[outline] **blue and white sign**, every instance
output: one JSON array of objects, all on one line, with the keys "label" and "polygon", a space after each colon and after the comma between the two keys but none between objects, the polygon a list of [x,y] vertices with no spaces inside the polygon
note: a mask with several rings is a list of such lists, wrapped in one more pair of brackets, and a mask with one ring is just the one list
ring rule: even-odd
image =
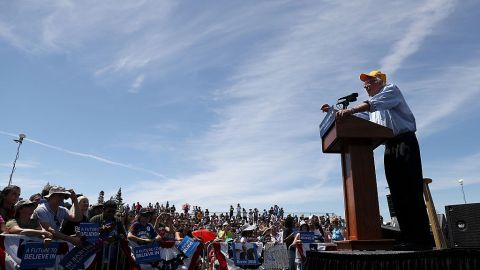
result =
[{"label": "blue and white sign", "polygon": [[56,258],[59,246],[59,242],[53,242],[49,243],[47,247],[41,242],[25,242],[24,252],[20,266],[21,269],[44,268],[49,268],[55,266]]},{"label": "blue and white sign", "polygon": [[327,114],[319,126],[320,133],[320,137],[323,138],[324,136],[330,129],[333,125],[335,121],[335,118],[337,110],[333,108],[333,106],[332,105],[330,109],[327,113]]},{"label": "blue and white sign", "polygon": [[70,252],[66,254],[60,263],[60,264],[63,268],[67,270],[71,270],[84,269],[85,267],[84,265],[87,260],[96,254],[97,250],[96,246],[92,244],[87,244],[82,247],[77,247],[73,248]]},{"label": "blue and white sign", "polygon": [[260,265],[258,258],[257,248],[257,244],[253,243],[247,243],[233,242],[232,244],[234,265],[239,266],[256,265]]},{"label": "blue and white sign", "polygon": [[191,238],[187,236],[185,236],[181,242],[177,245],[176,244],[177,249],[183,252],[187,257],[191,257],[199,245],[200,243]]},{"label": "blue and white sign", "polygon": [[314,232],[304,231],[300,231],[300,239],[302,242],[303,243],[313,243],[315,239],[315,235]]},{"label": "blue and white sign", "polygon": [[99,224],[93,223],[80,223],[80,236],[85,237],[86,237],[86,241],[91,243],[95,243],[99,238],[100,233],[100,229]]},{"label": "blue and white sign", "polygon": [[159,261],[160,259],[160,248],[157,242],[156,242],[151,245],[147,245],[139,246],[133,248],[135,259],[138,264],[150,263],[152,262]]}]

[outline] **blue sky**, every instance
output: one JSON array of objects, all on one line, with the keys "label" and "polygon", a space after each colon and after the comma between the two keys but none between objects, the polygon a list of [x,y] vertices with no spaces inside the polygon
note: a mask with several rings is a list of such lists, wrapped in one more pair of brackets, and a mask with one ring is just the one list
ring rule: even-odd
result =
[{"label": "blue sky", "polygon": [[[177,206],[186,202],[216,211],[225,211],[230,204],[240,203],[247,208],[264,208],[278,203],[288,211],[343,213],[340,156],[322,154],[317,127],[324,115],[318,110],[323,103],[334,103],[338,97],[354,92],[360,93],[359,101],[367,98],[357,75],[379,68],[387,74],[389,80],[400,87],[416,116],[425,177],[434,179],[431,189],[438,212],[444,212],[444,205],[463,203],[459,180],[464,179],[467,202],[478,202],[480,191],[479,107],[476,99],[480,94],[480,51],[478,30],[480,3],[474,0],[382,1],[56,1],[0,1],[0,174],[7,185],[16,149],[13,139],[19,132],[27,135],[13,180],[22,187],[22,195],[26,197],[39,191],[46,182],[62,185],[88,195],[93,202],[101,189],[110,197],[121,187],[126,202],[174,202]],[[385,197],[387,193],[382,164],[383,148],[375,150],[381,214],[388,217]]]}]

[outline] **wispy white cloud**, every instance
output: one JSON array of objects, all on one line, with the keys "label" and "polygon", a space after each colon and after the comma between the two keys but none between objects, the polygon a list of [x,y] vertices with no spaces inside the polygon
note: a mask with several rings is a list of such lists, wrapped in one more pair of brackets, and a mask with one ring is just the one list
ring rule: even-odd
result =
[{"label": "wispy white cloud", "polygon": [[[435,72],[431,72],[428,76],[418,78],[413,82],[403,82],[405,91],[412,97],[412,107],[417,117],[417,129],[422,136],[428,136],[449,128],[450,125],[457,123],[459,118],[462,119],[468,111],[473,111],[476,104],[475,97],[480,94],[480,87],[472,86],[472,82],[480,81],[480,62],[476,56],[463,62],[463,66],[457,66],[453,65]],[[461,91],[456,90],[461,89]]]},{"label": "wispy white cloud", "polygon": [[143,84],[145,77],[143,74],[137,76],[132,84],[130,89],[129,90],[130,93],[138,93],[140,90]]},{"label": "wispy white cloud", "polygon": [[[162,178],[167,178],[163,174],[147,169],[133,165],[119,162],[104,158],[99,156],[86,153],[79,152],[73,151],[57,146],[52,145],[28,138],[27,137],[23,142],[29,142],[58,151],[66,153],[72,155],[76,156],[90,159],[98,161],[107,164],[119,167],[121,167],[150,174]],[[19,136],[8,132],[0,131],[0,135],[1,134],[7,135],[13,137],[17,137]]]},{"label": "wispy white cloud", "polygon": [[427,0],[424,4],[412,10],[411,15],[412,22],[406,31],[399,40],[395,43],[387,56],[381,60],[381,70],[385,71],[391,74],[396,72],[400,68],[403,61],[408,57],[413,54],[421,47],[422,43],[427,36],[433,33],[435,27],[453,11],[456,1],[457,0]]},{"label": "wispy white cloud", "polygon": [[6,40],[14,47],[15,47],[20,50],[28,52],[30,50],[26,47],[25,46],[25,42],[22,37],[16,34],[12,26],[8,25],[0,20],[0,39],[2,39]]},{"label": "wispy white cloud", "polygon": [[[17,161],[16,166],[16,168],[21,168],[26,169],[37,168],[39,164],[38,162],[34,161]],[[13,164],[14,163],[0,163],[0,166],[3,167],[12,168]]]},{"label": "wispy white cloud", "polygon": [[[194,157],[196,161],[203,163],[206,171],[158,185],[152,182],[146,182],[141,186],[131,187],[137,197],[152,197],[154,193],[161,193],[181,189],[188,194],[190,200],[220,207],[226,202],[271,203],[278,201],[286,203],[285,193],[306,195],[312,201],[331,200],[342,204],[340,165],[337,157],[322,155],[316,128],[322,116],[318,110],[319,97],[332,101],[338,92],[318,89],[330,85],[339,88],[338,82],[347,78],[350,82],[353,74],[357,74],[365,59],[379,57],[376,51],[367,48],[383,39],[385,44],[396,41],[403,28],[404,21],[411,20],[411,8],[400,7],[394,11],[397,21],[391,22],[392,14],[386,13],[375,21],[364,21],[365,16],[371,11],[368,5],[350,3],[330,6],[327,13],[322,6],[311,6],[295,15],[299,20],[287,27],[285,32],[271,40],[267,40],[239,66],[230,79],[230,84],[217,93],[216,100],[223,101],[224,106],[216,109],[220,121],[213,126],[205,136],[194,142],[198,153]],[[424,27],[417,33],[412,30],[406,34],[411,40],[404,45],[395,45],[392,56],[386,59],[384,67],[396,69],[407,56],[413,54],[428,33],[427,29],[432,28],[449,12],[445,12],[423,22],[413,23],[414,27]],[[432,9],[431,4],[421,7],[413,6],[418,14]],[[313,194],[324,194],[325,190],[337,195],[319,198]],[[387,24],[392,31],[388,32],[374,26]],[[182,201],[182,196],[168,195],[171,200]],[[339,16],[345,19],[341,25],[334,23]],[[212,201],[209,197],[210,193],[221,194]],[[292,191],[283,193],[282,189]],[[252,196],[252,187],[256,190]]]}]

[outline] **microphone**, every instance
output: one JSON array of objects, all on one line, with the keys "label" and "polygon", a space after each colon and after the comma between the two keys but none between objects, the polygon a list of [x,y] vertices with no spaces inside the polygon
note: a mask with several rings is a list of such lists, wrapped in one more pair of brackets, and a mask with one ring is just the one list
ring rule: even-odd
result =
[{"label": "microphone", "polygon": [[357,101],[358,93],[352,93],[352,94],[342,97],[337,100],[337,105],[342,105],[343,109],[346,109],[351,101],[352,102]]},{"label": "microphone", "polygon": [[345,101],[349,102],[353,102],[357,100],[358,94],[359,93],[352,93],[352,94],[342,97],[337,100],[340,103]]}]

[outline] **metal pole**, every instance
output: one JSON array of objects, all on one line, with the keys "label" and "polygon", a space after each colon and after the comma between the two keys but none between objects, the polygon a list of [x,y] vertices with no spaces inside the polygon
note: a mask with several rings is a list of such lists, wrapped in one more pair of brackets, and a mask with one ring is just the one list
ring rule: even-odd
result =
[{"label": "metal pole", "polygon": [[465,205],[467,203],[466,200],[464,189],[463,184],[464,180],[462,179],[460,179],[459,182],[460,183],[463,196],[464,201]]},{"label": "metal pole", "polygon": [[19,134],[19,138],[14,140],[18,144],[16,156],[14,160],[12,170],[10,175],[9,180],[8,186],[10,186],[12,181],[13,174],[16,168],[16,163],[19,157],[19,151],[21,146],[23,142],[23,139],[27,136],[24,134]]}]

